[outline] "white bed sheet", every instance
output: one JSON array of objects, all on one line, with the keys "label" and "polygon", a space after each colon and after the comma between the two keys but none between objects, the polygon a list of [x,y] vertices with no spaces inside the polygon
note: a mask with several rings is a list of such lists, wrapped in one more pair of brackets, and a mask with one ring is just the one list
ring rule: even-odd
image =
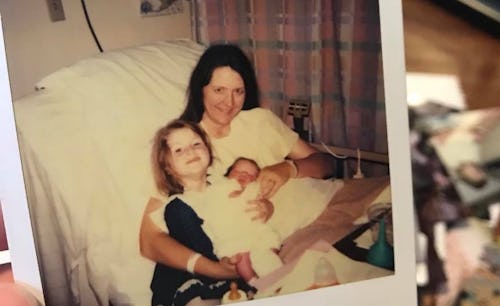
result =
[{"label": "white bed sheet", "polygon": [[149,285],[153,264],[140,256],[138,244],[139,226],[143,208],[150,195],[154,193],[149,164],[150,141],[156,129],[177,116],[183,108],[186,85],[191,71],[204,47],[187,40],[157,43],[98,55],[57,71],[40,81],[37,87],[43,89],[15,102],[15,113],[37,248],[43,277],[44,289],[48,305],[107,305],[109,299],[116,305],[148,305],[150,297]]}]

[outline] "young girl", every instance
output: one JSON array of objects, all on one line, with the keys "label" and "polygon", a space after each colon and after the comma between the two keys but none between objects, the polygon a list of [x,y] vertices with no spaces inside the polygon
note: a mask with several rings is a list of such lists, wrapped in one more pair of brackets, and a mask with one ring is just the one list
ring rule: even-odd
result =
[{"label": "young girl", "polygon": [[[158,189],[169,196],[168,203],[165,207],[164,218],[169,235],[196,252],[188,261],[185,270],[179,270],[157,263],[151,286],[153,293],[153,305],[184,305],[197,296],[203,299],[219,299],[229,288],[229,281],[219,281],[195,274],[193,270],[200,255],[215,261],[222,256],[231,256],[241,252],[250,252],[250,259],[257,274],[270,272],[281,265],[281,261],[273,250],[279,248],[281,241],[274,231],[263,223],[252,221],[250,216],[245,213],[245,207],[241,203],[241,199],[248,200],[242,194],[235,197],[229,195],[233,190],[243,188],[235,180],[219,181],[212,187],[208,182],[207,170],[213,159],[210,145],[207,136],[196,124],[180,120],[174,120],[156,133],[153,149],[153,169]],[[247,280],[251,275],[245,274]],[[240,288],[246,286],[240,283]]]}]

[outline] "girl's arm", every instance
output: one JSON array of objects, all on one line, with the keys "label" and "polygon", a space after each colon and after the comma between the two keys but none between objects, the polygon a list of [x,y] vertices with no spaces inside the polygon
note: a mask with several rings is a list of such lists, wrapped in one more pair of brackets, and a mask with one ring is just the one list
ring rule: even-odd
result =
[{"label": "girl's arm", "polygon": [[335,172],[335,158],[327,153],[323,153],[314,148],[306,142],[299,138],[287,157],[292,161],[285,161],[263,168],[259,174],[258,181],[261,186],[261,191],[260,196],[264,198],[269,198],[273,196],[279,188],[291,178],[308,177],[322,179],[332,176]]},{"label": "girl's arm", "polygon": [[[194,252],[177,241],[161,230],[153,221],[148,214],[161,206],[161,202],[155,198],[150,198],[143,215],[140,231],[140,249],[141,255],[151,260],[177,269],[186,270],[188,260]],[[219,262],[210,260],[202,256],[195,262],[194,271],[199,274],[214,278],[223,279],[229,279],[238,277],[234,265],[225,260]]]}]

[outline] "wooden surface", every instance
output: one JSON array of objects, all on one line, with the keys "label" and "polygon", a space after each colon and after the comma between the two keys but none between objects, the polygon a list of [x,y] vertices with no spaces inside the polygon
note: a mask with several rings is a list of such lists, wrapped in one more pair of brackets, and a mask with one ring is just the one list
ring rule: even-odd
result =
[{"label": "wooden surface", "polygon": [[403,0],[403,23],[405,39],[405,47],[406,67],[407,71],[437,73],[454,74],[459,77],[466,101],[469,109],[485,108],[500,105],[500,38],[487,33],[464,18],[460,17],[452,12],[437,5],[432,0]]}]

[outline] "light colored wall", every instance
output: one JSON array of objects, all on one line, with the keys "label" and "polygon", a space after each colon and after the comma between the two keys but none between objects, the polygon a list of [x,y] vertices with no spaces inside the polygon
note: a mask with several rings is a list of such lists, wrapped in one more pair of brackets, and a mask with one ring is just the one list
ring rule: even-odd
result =
[{"label": "light colored wall", "polygon": [[[4,34],[12,93],[14,100],[33,91],[35,83],[46,75],[79,59],[99,53],[85,19],[81,1],[73,0],[62,0],[66,20],[55,22],[51,21],[45,0],[0,0],[0,11],[4,28]],[[141,17],[139,13],[140,0],[86,0],[87,10],[94,29],[104,50],[109,50],[172,38],[191,38],[189,2],[183,1],[184,9],[182,14],[147,17]]]}]

